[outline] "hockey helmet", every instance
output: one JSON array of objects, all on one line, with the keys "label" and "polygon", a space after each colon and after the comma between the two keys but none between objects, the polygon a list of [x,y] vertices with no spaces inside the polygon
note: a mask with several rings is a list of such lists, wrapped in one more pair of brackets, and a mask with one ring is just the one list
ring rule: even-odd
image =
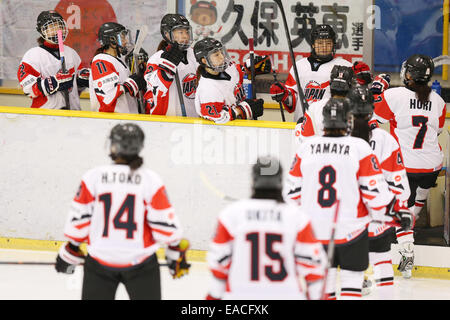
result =
[{"label": "hockey helmet", "polygon": [[112,157],[127,157],[134,156],[139,154],[143,147],[144,139],[144,133],[141,128],[137,125],[132,123],[127,123],[123,124],[118,124],[112,128],[109,138],[110,142],[110,152]]},{"label": "hockey helmet", "polygon": [[53,10],[48,11],[43,11],[38,15],[36,29],[43,39],[53,44],[58,44],[58,40],[57,33],[58,30],[62,30],[62,38],[64,42],[68,35],[68,29],[66,23],[61,15],[57,12]]},{"label": "hockey helmet", "polygon": [[[205,38],[195,43],[194,48],[194,54],[198,63],[203,66],[210,68],[217,72],[223,72],[228,66],[231,61],[226,49],[221,42],[215,39],[211,38]],[[201,59],[205,58],[206,63]]]},{"label": "hockey helmet", "polygon": [[119,56],[121,54],[125,55],[132,50],[133,46],[133,42],[130,31],[120,24],[115,22],[106,22],[100,26],[98,33],[98,39],[102,47],[104,47],[113,45],[117,47]]},{"label": "hockey helmet", "polygon": [[323,114],[323,123],[325,129],[348,129],[350,123],[349,119],[350,103],[347,98],[331,98],[326,104],[323,109],[322,116]]},{"label": "hockey helmet", "polygon": [[406,77],[407,73],[414,82],[421,84],[425,84],[430,81],[434,71],[434,63],[431,57],[425,55],[419,54],[415,54],[410,56],[407,60],[403,62],[401,69],[400,76],[406,86],[410,82]]},{"label": "hockey helmet", "polygon": [[330,80],[330,88],[332,95],[336,94],[345,96],[350,89],[353,81],[354,75],[353,68],[339,65],[335,65],[331,71]]},{"label": "hockey helmet", "polygon": [[[167,14],[161,19],[160,31],[163,38],[166,41],[170,44],[178,43],[180,50],[187,50],[191,45],[193,41],[192,28],[189,22],[185,16],[178,14]],[[180,28],[186,29],[189,35],[189,39],[185,40],[182,42],[175,40],[176,36],[174,35],[173,31]]]},{"label": "hockey helmet", "polygon": [[[330,25],[326,24],[319,24],[314,26],[312,30],[310,35],[312,50],[311,54],[313,58],[316,58],[323,61],[328,61],[332,60],[335,54],[336,48],[337,37],[335,31]],[[332,51],[328,54],[324,55],[318,54],[316,46],[316,40],[320,39],[331,39],[333,44]]]},{"label": "hockey helmet", "polygon": [[351,105],[351,114],[356,115],[364,116],[366,115],[370,116],[373,114],[374,106],[374,98],[372,93],[366,85],[355,84],[350,90],[347,96],[350,101]]},{"label": "hockey helmet", "polygon": [[252,185],[253,189],[264,190],[270,189],[273,190],[282,190],[282,168],[279,160],[274,157],[270,156],[262,156],[258,158],[256,164],[252,168]]}]

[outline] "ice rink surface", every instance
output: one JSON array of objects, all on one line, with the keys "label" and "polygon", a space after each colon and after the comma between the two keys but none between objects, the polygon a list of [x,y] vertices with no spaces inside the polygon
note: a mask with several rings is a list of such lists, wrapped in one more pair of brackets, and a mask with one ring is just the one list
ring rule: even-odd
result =
[{"label": "ice rink surface", "polygon": [[[83,268],[77,267],[74,275],[57,274],[53,266],[45,265],[41,266],[29,265],[0,265],[0,300],[79,300],[81,296],[81,291]],[[207,292],[210,274],[204,262],[193,262],[189,275],[181,279],[173,280],[166,267],[161,267],[162,297],[166,300],[203,300]],[[418,278],[404,279],[400,277],[395,277],[395,299],[402,300],[450,300],[450,280],[444,280],[424,278]],[[10,249],[0,249],[0,261],[32,261],[53,262],[56,252],[14,250]],[[120,284],[116,296],[116,300],[128,300],[128,295],[124,287]],[[377,292],[375,287],[370,295],[364,297],[363,300],[378,300]]]}]

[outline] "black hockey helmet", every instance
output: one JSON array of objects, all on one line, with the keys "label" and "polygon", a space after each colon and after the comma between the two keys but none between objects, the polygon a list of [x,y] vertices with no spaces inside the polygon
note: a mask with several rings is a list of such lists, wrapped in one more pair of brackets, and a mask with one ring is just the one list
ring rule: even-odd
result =
[{"label": "black hockey helmet", "polygon": [[51,43],[56,44],[58,43],[57,30],[62,30],[62,37],[64,42],[68,35],[68,29],[66,23],[63,18],[59,13],[54,10],[47,11],[43,11],[38,15],[36,29],[43,39]]},{"label": "black hockey helmet", "polygon": [[372,93],[369,89],[367,85],[355,84],[350,90],[347,97],[350,101],[351,105],[351,113],[354,115],[359,115],[363,116],[368,114],[369,116],[373,114],[374,106],[374,98]]},{"label": "black hockey helmet", "polygon": [[[99,27],[98,34],[98,39],[102,47],[105,47],[113,45],[117,47],[119,56],[122,54],[124,55],[131,51],[133,47],[133,43],[130,31],[122,25],[118,23],[114,22],[106,22]],[[123,39],[126,39],[126,44],[123,44]]]},{"label": "black hockey helmet", "polygon": [[193,40],[192,29],[189,22],[186,17],[180,14],[167,14],[161,19],[160,30],[161,34],[164,40],[170,44],[174,44],[176,42],[173,35],[173,32],[175,29],[182,28],[186,29],[189,33],[189,40],[185,42],[181,43],[177,42],[181,50],[187,50],[191,45]]},{"label": "black hockey helmet", "polygon": [[[326,61],[330,61],[334,57],[336,49],[337,38],[336,33],[330,25],[326,24],[318,24],[313,27],[310,35],[312,50],[311,55],[315,58]],[[315,45],[315,41],[319,39],[331,39],[333,43],[333,48],[331,54],[326,56],[318,55],[314,47]]]},{"label": "black hockey helmet", "polygon": [[351,87],[354,76],[353,68],[339,65],[335,65],[331,71],[330,80],[330,86],[331,94],[334,95],[336,94],[345,96],[347,94]]},{"label": "black hockey helmet", "polygon": [[434,69],[434,63],[431,57],[426,55],[418,54],[414,54],[407,59],[402,65],[401,69],[400,76],[403,80],[403,82],[407,85],[409,81],[406,77],[408,73],[413,81],[420,84],[424,84],[428,83],[433,75]]},{"label": "black hockey helmet", "polygon": [[[217,72],[221,72],[225,70],[228,66],[231,60],[228,54],[226,49],[220,41],[212,38],[207,37],[201,40],[197,41],[194,47],[194,54],[197,61],[202,66],[210,68]],[[217,52],[221,52],[224,58],[223,64],[217,65],[213,64],[210,58],[211,55]],[[206,63],[201,60],[205,57]]]},{"label": "black hockey helmet", "polygon": [[283,185],[282,180],[282,168],[279,160],[274,157],[270,156],[262,156],[258,158],[256,164],[252,168],[252,186],[253,190],[281,190]]},{"label": "black hockey helmet", "polygon": [[323,109],[323,123],[325,129],[348,129],[349,125],[349,121],[350,103],[347,98],[331,98],[326,104]]},{"label": "black hockey helmet", "polygon": [[113,159],[116,157],[125,157],[125,158],[137,155],[139,154],[143,147],[144,139],[144,133],[141,128],[137,125],[132,123],[127,123],[123,124],[118,124],[112,128],[109,138],[110,142],[110,154]]}]

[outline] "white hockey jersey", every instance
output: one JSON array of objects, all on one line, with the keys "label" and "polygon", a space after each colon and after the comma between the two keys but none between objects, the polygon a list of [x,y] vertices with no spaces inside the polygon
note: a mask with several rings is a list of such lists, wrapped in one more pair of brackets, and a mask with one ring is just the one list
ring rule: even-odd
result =
[{"label": "white hockey jersey", "polygon": [[[388,184],[390,191],[394,194],[398,202],[397,207],[407,210],[408,206],[408,199],[410,195],[410,188],[399,145],[392,135],[380,128],[376,128],[371,131],[371,137],[369,143],[378,159],[385,179]],[[377,223],[370,223],[369,228],[369,236],[374,237],[379,236],[393,226],[389,225]]]},{"label": "white hockey jersey", "polygon": [[[147,101],[146,112],[153,115],[182,116],[177,86],[175,82],[175,76],[160,66],[167,60],[160,58],[164,50],[160,50],[150,57],[147,63],[147,69],[144,77],[147,83],[147,91],[144,97]],[[187,117],[198,117],[195,107],[194,102],[196,91],[197,73],[197,69],[199,65],[195,58],[193,48],[188,48],[186,55],[186,61],[181,61],[176,68],[179,78]]]},{"label": "white hockey jersey", "polygon": [[224,123],[230,120],[228,109],[242,102],[245,98],[245,92],[243,88],[243,72],[240,66],[234,63],[232,63],[225,71],[216,76],[204,72],[200,78],[195,98],[195,106],[197,114],[206,119],[220,123]]},{"label": "white hockey jersey", "polygon": [[[290,200],[300,204],[302,210],[310,216],[316,236],[324,244],[328,243],[331,235],[331,230],[337,199],[341,200],[335,237],[335,244],[343,244],[355,238],[367,228],[372,216],[379,220],[384,218],[386,207],[393,198],[393,194],[389,191],[378,161],[368,143],[362,139],[349,136],[339,137],[315,136],[304,140],[297,151],[289,173],[285,191],[286,200]],[[371,218],[367,209],[370,209]]]},{"label": "white hockey jersey", "polygon": [[326,264],[326,255],[321,244],[316,240],[308,216],[295,206],[277,202],[273,200],[251,199],[239,201],[228,206],[219,214],[216,232],[209,249],[207,259],[213,277],[226,282],[222,299],[249,299],[253,300],[268,299],[305,299],[305,291],[300,287],[299,277],[303,277],[308,282],[313,282],[323,278]]},{"label": "white hockey jersey", "polygon": [[404,87],[398,87],[386,90],[378,98],[375,104],[374,114],[374,118],[382,123],[390,121],[390,132],[396,139],[400,145],[406,171],[412,173],[418,173],[438,171],[442,168],[443,160],[443,153],[438,141],[438,135],[442,132],[445,121],[446,111],[446,105],[444,101],[438,94],[433,91],[430,94],[429,101],[422,105],[418,100],[415,92]]},{"label": "white hockey jersey", "polygon": [[[326,63],[314,65],[314,63],[311,63],[309,58],[303,58],[297,61],[296,64],[301,87],[304,93],[306,101],[310,104],[324,99],[328,99],[331,97],[330,88],[330,78],[331,72],[334,66],[337,65],[352,67],[352,64],[348,61],[340,57],[337,57]],[[298,93],[293,67],[291,67],[286,83],[286,87],[292,89],[294,93],[293,109],[285,108],[290,112],[294,112],[294,121],[297,121],[302,115],[302,108]]]},{"label": "white hockey jersey", "polygon": [[90,83],[89,87],[91,107],[92,111],[125,113],[138,113],[138,106],[136,98],[125,92],[122,84],[129,78],[130,72],[127,66],[121,59],[105,53],[100,53],[95,56],[92,61],[91,66]]},{"label": "white hockey jersey", "polygon": [[[53,49],[39,46],[32,48],[26,52],[21,61],[17,74],[19,83],[26,95],[32,98],[31,108],[60,109],[65,107],[65,101],[63,93],[60,91],[46,97],[38,88],[38,78],[44,79],[51,76],[55,76],[61,69],[61,62],[59,56],[59,51],[57,47]],[[69,47],[64,45],[65,62],[67,71],[74,76],[73,86],[69,93],[70,108],[73,110],[81,110],[80,101],[76,78],[77,71],[80,69],[81,59],[76,51]]]},{"label": "white hockey jersey", "polygon": [[180,240],[182,232],[179,221],[168,199],[165,188],[159,176],[154,172],[145,168],[140,168],[132,172],[127,165],[114,164],[93,168],[83,175],[80,187],[71,205],[64,231],[65,236],[74,241],[88,243],[87,250],[89,255],[103,265],[113,267],[122,268],[138,264],[157,251],[161,243],[174,244]]},{"label": "white hockey jersey", "polygon": [[300,142],[303,141],[304,138],[316,135],[322,136],[324,132],[323,131],[324,127],[323,122],[323,117],[322,113],[324,107],[329,100],[329,98],[325,98],[321,100],[310,104],[308,109],[305,113],[305,118],[304,116],[303,122],[297,124],[295,128],[295,135]]}]

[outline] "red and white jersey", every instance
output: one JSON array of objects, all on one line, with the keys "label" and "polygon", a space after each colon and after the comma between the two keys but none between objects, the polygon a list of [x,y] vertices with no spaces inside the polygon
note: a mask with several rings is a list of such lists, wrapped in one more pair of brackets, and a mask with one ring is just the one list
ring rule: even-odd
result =
[{"label": "red and white jersey", "polygon": [[374,118],[380,122],[384,123],[390,121],[390,131],[399,143],[407,172],[416,173],[437,171],[442,168],[443,157],[443,153],[438,141],[438,135],[442,132],[445,121],[446,111],[446,105],[443,99],[435,92],[431,91],[429,99],[425,104],[421,104],[418,100],[415,92],[404,87],[399,87],[386,90],[379,96],[375,105],[374,114]]},{"label": "red and white jersey", "polygon": [[[399,206],[405,209],[408,208],[408,199],[410,195],[410,188],[399,145],[392,135],[380,128],[376,128],[371,131],[371,137],[369,143],[378,159],[385,179],[388,184],[390,190],[395,196]],[[370,223],[369,228],[369,237],[377,237],[393,226],[377,223]]]},{"label": "red and white jersey", "polygon": [[300,142],[303,141],[304,138],[309,137],[316,135],[323,135],[323,128],[324,130],[323,121],[323,116],[322,112],[324,107],[329,100],[329,98],[325,98],[321,100],[313,103],[309,106],[307,111],[305,112],[305,116],[303,122],[297,124],[295,130],[295,135]]},{"label": "red and white jersey", "polygon": [[[352,67],[352,64],[348,61],[340,57],[337,57],[326,63],[314,65],[308,58],[303,58],[297,61],[296,64],[301,87],[304,93],[306,101],[310,104],[324,99],[328,99],[331,97],[330,88],[330,78],[331,72],[334,66],[337,65]],[[294,107],[292,110],[286,109],[290,112],[294,112],[294,121],[297,121],[302,115],[302,109],[300,100],[298,97],[298,92],[293,68],[292,66],[285,84],[289,88],[295,92],[295,98],[293,103]]]},{"label": "red and white jersey", "polygon": [[277,202],[273,200],[255,199],[239,201],[228,206],[219,214],[216,232],[209,249],[207,259],[212,274],[215,278],[226,281],[225,292],[222,299],[305,299],[305,293],[299,284],[300,277],[312,282],[323,278],[326,265],[326,255],[321,244],[315,237],[308,216],[296,206]]},{"label": "red and white jersey", "polygon": [[229,112],[228,109],[242,102],[245,98],[245,92],[243,88],[243,72],[240,66],[234,63],[232,63],[225,71],[220,73],[217,76],[208,74],[205,70],[200,78],[195,98],[195,106],[197,114],[205,119],[214,121],[220,123],[224,123],[230,120]]},{"label": "red and white jersey", "polygon": [[99,53],[93,59],[91,65],[91,69],[89,89],[91,106],[92,110],[102,112],[131,113],[138,113],[138,106],[136,98],[126,93],[122,84],[130,77],[130,72],[127,66],[121,59],[105,53]]},{"label": "red and white jersey", "polygon": [[[160,66],[168,61],[160,57],[164,50],[160,50],[150,57],[147,63],[147,68],[144,77],[147,83],[147,91],[144,96],[147,101],[146,113],[155,115],[182,116],[177,86],[175,82],[175,76]],[[199,65],[196,60],[192,47],[186,51],[186,61],[181,61],[176,68],[179,78],[187,117],[198,117],[195,108],[194,102],[196,90],[197,69]]]},{"label": "red and white jersey", "polygon": [[[310,216],[315,233],[318,239],[325,244],[329,242],[336,204],[336,200],[340,199],[340,210],[338,216],[335,238],[335,244],[345,243],[355,238],[365,230],[372,217],[384,216],[386,207],[394,197],[389,190],[377,159],[367,142],[362,139],[349,136],[336,137],[315,136],[304,140],[297,151],[289,173],[285,191],[286,200],[295,201]],[[369,217],[368,207],[371,211]]]},{"label": "red and white jersey", "polygon": [[[38,88],[38,78],[44,79],[51,76],[55,76],[61,69],[61,61],[59,58],[59,52],[58,48],[54,48],[34,47],[26,52],[21,61],[17,74],[19,83],[26,95],[32,98],[31,108],[60,109],[65,106],[65,99],[63,94],[60,90],[51,95],[45,96]],[[64,51],[66,68],[69,73],[74,76],[72,89],[69,92],[69,96],[70,106],[72,110],[81,110],[80,101],[76,78],[76,72],[80,69],[81,59],[77,52],[64,44]]]},{"label": "red and white jersey", "polygon": [[145,168],[140,168],[132,172],[127,165],[114,164],[97,167],[84,174],[78,192],[72,202],[64,230],[64,235],[75,242],[88,242],[87,250],[89,255],[103,265],[114,267],[126,267],[138,264],[157,251],[161,243],[173,244],[181,239],[180,223],[168,199],[164,185],[159,176],[154,172]]}]

